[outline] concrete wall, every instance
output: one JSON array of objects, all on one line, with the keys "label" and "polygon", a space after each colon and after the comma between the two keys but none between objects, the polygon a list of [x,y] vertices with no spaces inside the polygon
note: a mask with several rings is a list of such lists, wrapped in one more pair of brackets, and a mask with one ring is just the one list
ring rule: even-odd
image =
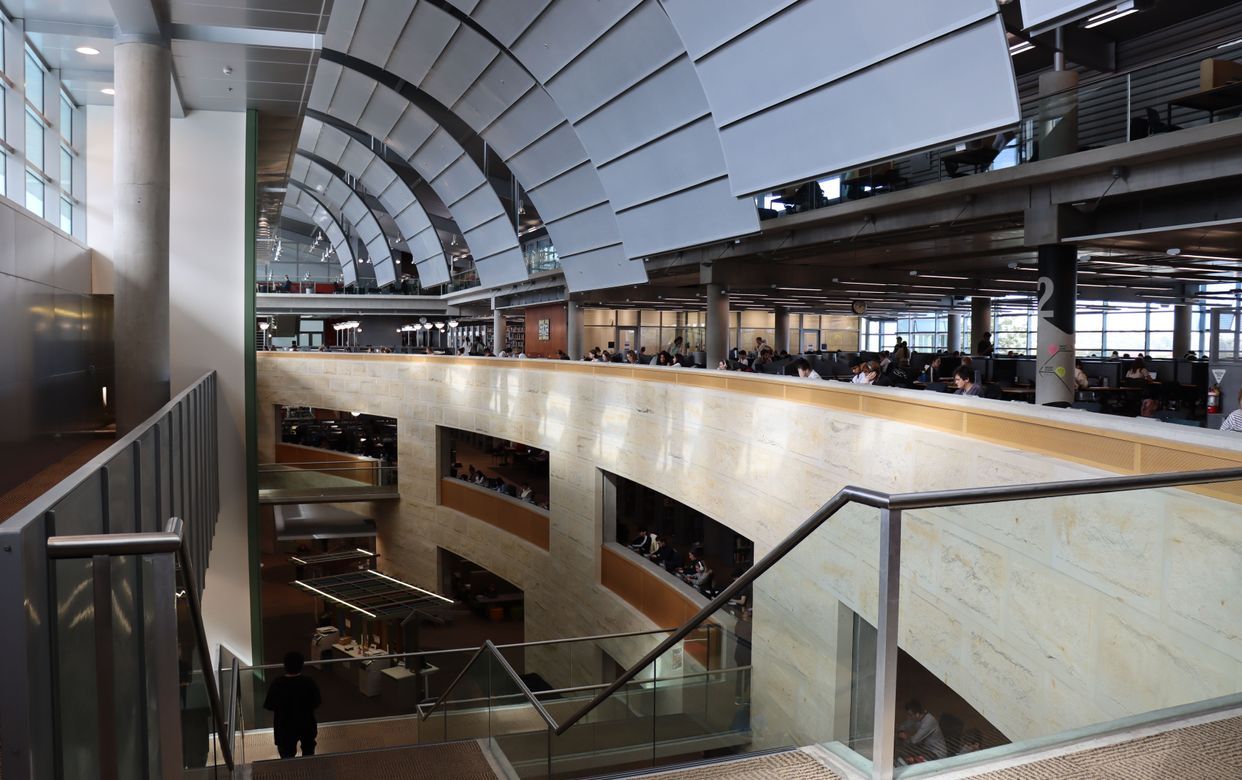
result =
[{"label": "concrete wall", "polygon": [[[226,644],[242,661],[249,662],[251,650],[247,555],[247,514],[244,441],[245,407],[244,348],[250,335],[244,319],[244,301],[248,292],[244,277],[245,121],[244,113],[195,111],[182,119],[171,119],[170,302],[171,392],[176,393],[213,368],[218,374],[221,507],[203,601],[210,642]],[[95,291],[112,291],[112,108],[92,105],[88,110],[89,158],[88,223]],[[125,334],[116,334],[123,346]]]},{"label": "concrete wall", "polygon": [[[379,521],[384,567],[422,584],[435,584],[435,548],[440,545],[478,562],[526,590],[528,640],[639,629],[651,624],[598,583],[601,542],[597,469],[606,469],[665,493],[752,538],[760,556],[845,484],[900,491],[1085,478],[1120,472],[1242,464],[1242,440],[1221,434],[1095,415],[889,389],[708,372],[583,365],[562,362],[265,353],[259,360],[259,410],[281,403],[362,410],[399,419],[401,505]],[[907,513],[904,533],[901,644],[1014,740],[1237,691],[1242,682],[1242,527],[1237,522],[1237,487],[1200,492],[1173,490]],[[850,659],[843,605],[874,624],[877,604],[878,512],[853,506],[835,516],[792,557],[766,575],[756,593],[753,722],[761,745],[845,738]],[[479,521],[436,505],[435,425],[478,431],[548,449],[550,455],[552,532],[548,554]]]}]

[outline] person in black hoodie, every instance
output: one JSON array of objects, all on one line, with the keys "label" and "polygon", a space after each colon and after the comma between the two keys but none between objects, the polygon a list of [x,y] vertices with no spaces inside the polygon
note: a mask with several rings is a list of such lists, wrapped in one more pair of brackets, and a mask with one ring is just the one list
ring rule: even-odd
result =
[{"label": "person in black hoodie", "polygon": [[877,386],[884,386],[912,388],[916,378],[910,368],[908,360],[892,361],[888,368],[873,384]]},{"label": "person in black hoodie", "polygon": [[289,652],[284,659],[285,675],[273,681],[269,689],[263,706],[274,713],[273,724],[274,740],[281,758],[291,758],[296,756],[299,741],[303,756],[314,756],[317,734],[317,723],[314,711],[321,705],[320,692],[315,682],[301,675],[304,664],[304,657],[298,652]]}]

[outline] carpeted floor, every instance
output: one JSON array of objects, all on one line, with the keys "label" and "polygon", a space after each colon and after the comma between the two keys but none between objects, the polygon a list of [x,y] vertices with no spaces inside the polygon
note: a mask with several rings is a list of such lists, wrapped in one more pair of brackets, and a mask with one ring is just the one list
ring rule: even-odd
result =
[{"label": "carpeted floor", "polygon": [[353,780],[360,777],[388,780],[497,780],[496,776],[476,741],[310,757],[257,763],[253,765],[252,780]]},{"label": "carpeted floor", "polygon": [[714,764],[689,769],[655,773],[643,776],[644,780],[819,780],[841,780],[838,776],[806,753],[798,751],[787,751],[753,758]]},{"label": "carpeted floor", "polygon": [[1237,780],[1242,777],[1242,718],[1233,718],[1174,730],[1118,744],[1045,759],[1024,765],[974,776],[974,780]]}]

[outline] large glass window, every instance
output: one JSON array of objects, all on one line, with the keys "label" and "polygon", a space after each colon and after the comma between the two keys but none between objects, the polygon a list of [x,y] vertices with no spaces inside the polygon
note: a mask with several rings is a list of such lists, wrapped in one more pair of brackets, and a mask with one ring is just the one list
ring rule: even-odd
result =
[{"label": "large glass window", "polygon": [[73,142],[73,104],[63,92],[60,97],[59,131],[63,139],[71,146]]},{"label": "large glass window", "polygon": [[26,109],[26,137],[25,142],[27,163],[31,166],[40,170],[44,169],[44,124],[32,110]]},{"label": "large glass window", "polygon": [[62,192],[68,195],[72,195],[73,191],[73,171],[74,159],[72,154],[69,150],[62,146],[60,150],[60,185]]},{"label": "large glass window", "polygon": [[26,198],[25,202],[26,208],[40,217],[44,217],[44,200],[45,192],[44,183],[41,177],[33,171],[26,170]]},{"label": "large glass window", "polygon": [[25,90],[26,98],[41,114],[44,109],[44,72],[37,58],[28,46],[25,55]]},{"label": "large glass window", "polygon": [[60,200],[60,216],[59,225],[62,231],[69,234],[73,234],[73,204],[69,199],[62,197]]}]

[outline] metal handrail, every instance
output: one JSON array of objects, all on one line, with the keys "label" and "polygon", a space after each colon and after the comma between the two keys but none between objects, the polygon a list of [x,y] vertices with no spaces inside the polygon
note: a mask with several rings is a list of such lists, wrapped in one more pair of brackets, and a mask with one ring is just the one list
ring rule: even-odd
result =
[{"label": "metal handrail", "polygon": [[650,651],[593,699],[554,730],[558,736],[564,733],[725,605],[737,594],[777,563],[847,504],[856,503],[889,511],[987,503],[1138,490],[1142,489],[1215,483],[1242,480],[1242,468],[1232,468],[1084,480],[1075,480],[1007,486],[892,494],[851,486],[843,488],[757,562],[671,635]]},{"label": "metal handrail", "polygon": [[473,666],[476,660],[485,652],[491,654],[510,678],[514,681],[523,697],[533,706],[549,728],[555,730],[557,726],[556,722],[519,676],[508,661],[490,640],[485,640],[484,644],[479,647],[445,691],[425,713],[420,712],[419,717],[423,722],[441,705],[456,686]]},{"label": "metal handrail", "polygon": [[[109,557],[122,555],[175,554],[187,586],[185,592],[194,629],[196,643],[200,656],[203,676],[218,735],[225,735],[225,716],[215,673],[210,662],[210,650],[207,640],[198,591],[192,584],[197,581],[184,533],[184,523],[179,517],[169,518],[165,532],[63,536],[54,536],[47,539],[47,557],[54,559]],[[234,770],[232,745],[226,740],[219,740],[222,756],[227,767]]]},{"label": "metal handrail", "polygon": [[237,718],[239,713],[238,706],[240,697],[239,662],[235,655],[231,662],[230,673],[231,671],[229,698],[229,704],[227,716],[228,732],[224,735],[227,742],[231,754],[235,746],[235,736],[238,724]]}]

